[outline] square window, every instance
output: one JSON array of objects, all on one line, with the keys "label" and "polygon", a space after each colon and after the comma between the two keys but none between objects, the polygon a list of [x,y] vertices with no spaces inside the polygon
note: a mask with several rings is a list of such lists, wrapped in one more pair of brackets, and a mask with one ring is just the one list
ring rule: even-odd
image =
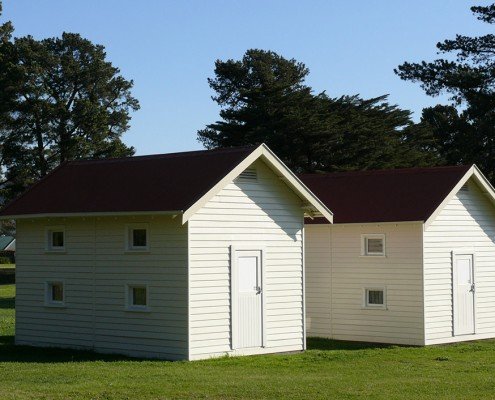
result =
[{"label": "square window", "polygon": [[46,250],[55,252],[58,251],[65,251],[65,231],[64,227],[49,227],[46,231]]},{"label": "square window", "polygon": [[368,297],[367,295],[369,305],[383,305],[384,301],[383,290],[368,290]]},{"label": "square window", "polygon": [[148,289],[147,285],[127,285],[127,308],[130,310],[144,311],[148,310],[148,304],[149,300],[148,295]]},{"label": "square window", "polygon": [[129,224],[126,229],[126,251],[134,251],[141,252],[149,250],[149,230],[147,224]]},{"label": "square window", "polygon": [[147,245],[147,233],[146,229],[133,229],[132,232],[132,246],[135,247],[146,247]]},{"label": "square window", "polygon": [[375,308],[386,309],[386,303],[385,288],[366,288],[364,291],[365,300],[364,298],[364,304],[366,308]]},{"label": "square window", "polygon": [[132,290],[133,291],[132,296],[132,305],[135,306],[147,306],[147,293],[146,287],[133,287]]},{"label": "square window", "polygon": [[48,305],[52,305],[59,306],[64,305],[65,297],[64,288],[64,284],[61,280],[56,282],[46,282],[45,289],[45,303]]},{"label": "square window", "polygon": [[369,256],[385,256],[385,235],[381,234],[374,234],[372,235],[362,235],[362,255]]}]

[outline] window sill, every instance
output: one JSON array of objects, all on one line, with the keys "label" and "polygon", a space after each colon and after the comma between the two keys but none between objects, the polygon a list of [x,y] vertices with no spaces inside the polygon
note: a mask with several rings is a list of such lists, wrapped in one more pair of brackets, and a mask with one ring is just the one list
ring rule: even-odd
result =
[{"label": "window sill", "polygon": [[126,254],[149,254],[150,252],[150,250],[148,249],[127,249],[123,252]]},{"label": "window sill", "polygon": [[45,303],[44,306],[48,308],[56,308],[63,309],[67,308],[65,304],[59,304]]},{"label": "window sill", "polygon": [[126,307],[125,310],[126,312],[149,313],[152,311],[148,308],[140,308]]},{"label": "window sill", "polygon": [[387,255],[360,255],[360,258],[387,258]]},{"label": "window sill", "polygon": [[375,306],[377,307],[369,306],[362,306],[361,309],[364,310],[369,310],[388,311],[388,307],[386,306]]},{"label": "window sill", "polygon": [[65,254],[68,252],[64,249],[57,250],[53,249],[46,249],[45,252],[45,254]]}]

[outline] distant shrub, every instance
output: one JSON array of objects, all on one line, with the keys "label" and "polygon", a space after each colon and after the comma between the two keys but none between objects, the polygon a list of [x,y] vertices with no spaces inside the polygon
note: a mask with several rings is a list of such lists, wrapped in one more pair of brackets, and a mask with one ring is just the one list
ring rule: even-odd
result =
[{"label": "distant shrub", "polygon": [[0,257],[0,264],[11,264],[12,262],[10,258],[6,257]]}]

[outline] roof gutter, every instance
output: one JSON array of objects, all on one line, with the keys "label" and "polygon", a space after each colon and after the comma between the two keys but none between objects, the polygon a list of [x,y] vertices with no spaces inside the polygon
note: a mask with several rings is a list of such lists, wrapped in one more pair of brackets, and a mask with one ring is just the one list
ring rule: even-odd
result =
[{"label": "roof gutter", "polygon": [[120,216],[153,215],[169,215],[174,216],[178,215],[183,214],[183,210],[177,210],[173,211],[135,211],[113,212],[90,212],[68,213],[48,213],[30,214],[10,215],[6,215],[0,216],[0,220],[14,220],[23,219],[46,218],[55,218],[78,217],[103,217]]}]

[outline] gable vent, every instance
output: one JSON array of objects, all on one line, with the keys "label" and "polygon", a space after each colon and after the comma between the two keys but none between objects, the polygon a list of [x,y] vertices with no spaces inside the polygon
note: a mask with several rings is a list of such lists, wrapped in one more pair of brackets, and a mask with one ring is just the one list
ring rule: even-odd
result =
[{"label": "gable vent", "polygon": [[250,182],[257,181],[257,173],[256,169],[247,169],[241,173],[236,179],[236,181],[243,182]]},{"label": "gable vent", "polygon": [[468,184],[464,184],[460,189],[459,191],[462,192],[469,192],[469,188]]}]

